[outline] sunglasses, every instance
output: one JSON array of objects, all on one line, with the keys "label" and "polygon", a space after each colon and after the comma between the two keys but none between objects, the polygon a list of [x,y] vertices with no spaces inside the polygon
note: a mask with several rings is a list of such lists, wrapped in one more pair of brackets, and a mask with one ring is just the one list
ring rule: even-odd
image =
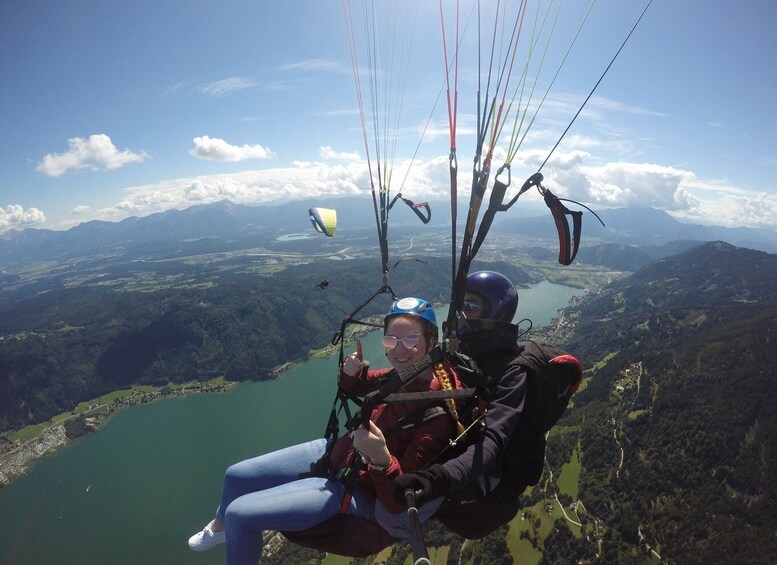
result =
[{"label": "sunglasses", "polygon": [[408,334],[402,338],[398,338],[395,336],[385,335],[381,338],[383,347],[388,350],[394,350],[400,341],[406,349],[415,349],[419,344],[422,334]]},{"label": "sunglasses", "polygon": [[482,309],[482,305],[474,302],[465,301],[463,304],[463,311],[467,312],[470,311],[475,311],[480,310]]}]

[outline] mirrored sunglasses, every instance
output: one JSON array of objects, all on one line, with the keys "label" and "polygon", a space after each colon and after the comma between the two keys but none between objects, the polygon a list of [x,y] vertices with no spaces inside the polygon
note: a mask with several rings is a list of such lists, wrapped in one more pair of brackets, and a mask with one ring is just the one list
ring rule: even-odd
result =
[{"label": "mirrored sunglasses", "polygon": [[482,305],[474,302],[465,301],[463,304],[463,311],[465,312],[481,310],[482,309]]},{"label": "mirrored sunglasses", "polygon": [[418,346],[422,334],[408,334],[400,339],[395,336],[387,335],[382,336],[382,344],[385,349],[390,350],[394,350],[399,342],[407,349],[414,349]]}]

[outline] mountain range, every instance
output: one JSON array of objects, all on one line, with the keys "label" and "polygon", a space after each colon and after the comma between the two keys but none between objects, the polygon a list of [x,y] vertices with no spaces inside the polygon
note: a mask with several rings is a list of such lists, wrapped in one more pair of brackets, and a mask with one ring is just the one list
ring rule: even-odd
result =
[{"label": "mountain range", "polygon": [[[201,246],[204,239],[212,249],[234,249],[265,245],[283,234],[312,230],[306,210],[313,206],[334,206],[338,213],[338,229],[346,233],[352,230],[375,229],[375,217],[372,202],[363,198],[345,198],[332,201],[291,202],[274,206],[248,206],[235,204],[227,200],[211,204],[195,206],[182,210],[171,210],[142,217],[131,217],[118,222],[90,221],[64,231],[30,229],[0,233],[0,262],[6,266],[41,260],[62,260],[104,253],[122,254],[136,252],[153,243],[163,251],[166,243],[170,244],[170,253],[179,253],[182,245]],[[678,241],[697,243],[721,240],[738,246],[777,253],[777,233],[773,230],[749,228],[729,228],[681,223],[664,212],[650,208],[619,208],[597,212],[606,225],[602,226],[591,213],[585,211],[581,250],[596,244],[608,243],[638,247],[650,257],[662,256],[668,252],[664,247]],[[520,216],[510,219],[497,218],[492,228],[493,232],[551,241],[557,237],[551,216],[548,212],[539,216]],[[428,227],[415,221],[415,216],[399,205],[392,209],[391,225],[401,229],[427,229],[436,225],[449,229],[448,202],[430,202],[434,215]],[[463,201],[458,209],[467,210]]]},{"label": "mountain range", "polygon": [[[650,207],[629,207],[596,211],[597,215],[602,219],[603,225],[589,212],[583,211],[582,242],[614,243],[633,246],[645,250],[655,249],[677,241],[705,242],[710,241],[724,241],[733,245],[764,251],[772,253],[777,252],[777,231],[763,228],[730,228],[719,226],[682,223],[665,212]],[[549,212],[540,216],[501,221],[494,224],[493,231],[500,233],[508,233],[530,237],[556,238],[555,225]],[[575,205],[569,205],[571,209],[575,209]]]}]

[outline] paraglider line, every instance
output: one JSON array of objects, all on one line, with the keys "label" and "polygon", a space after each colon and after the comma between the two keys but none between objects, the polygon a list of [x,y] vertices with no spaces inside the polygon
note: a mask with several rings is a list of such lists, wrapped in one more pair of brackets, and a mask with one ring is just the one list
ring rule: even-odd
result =
[{"label": "paraglider line", "polygon": [[639,24],[648,9],[652,3],[652,0],[649,0],[639,17],[617,51],[592,89],[552,149],[539,168],[537,172],[541,171],[563,139],[598,87]]}]

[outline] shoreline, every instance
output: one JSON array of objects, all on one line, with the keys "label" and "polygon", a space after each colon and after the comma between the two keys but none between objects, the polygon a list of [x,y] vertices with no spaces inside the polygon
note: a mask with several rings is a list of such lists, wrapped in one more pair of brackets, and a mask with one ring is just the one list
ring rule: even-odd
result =
[{"label": "shoreline", "polygon": [[[81,403],[70,412],[61,414],[43,423],[4,433],[7,444],[15,443],[13,438],[26,429],[41,426],[41,431],[28,439],[17,439],[15,445],[0,453],[0,489],[9,485],[15,480],[21,477],[36,463],[48,457],[56,455],[63,448],[85,435],[96,432],[116,413],[126,408],[169,398],[191,396],[197,394],[226,392],[245,381],[227,381],[223,377],[202,383],[194,381],[180,385],[160,387],[150,387],[146,385],[136,385],[131,388],[114,391],[95,399]],[[294,367],[299,362],[336,353],[341,344],[334,345],[330,343],[322,348],[310,351],[303,359],[283,363],[269,371],[271,381]],[[361,336],[378,329],[371,326],[360,326],[346,332],[343,342],[349,344]],[[67,422],[81,418],[84,418],[84,432],[69,438],[66,428]]]},{"label": "shoreline", "polygon": [[[55,454],[72,442],[83,436],[98,431],[113,415],[126,408],[169,398],[191,396],[197,394],[223,392],[227,392],[239,383],[218,378],[204,383],[191,382],[173,387],[150,387],[142,385],[113,392],[93,400],[81,403],[69,413],[61,414],[44,423],[17,430],[4,433],[5,438],[11,438],[29,427],[43,426],[42,430],[33,437],[23,440],[17,439],[14,446],[0,454],[0,489],[9,485],[15,480],[21,477],[36,463]],[[67,429],[69,421],[81,426],[72,438]]]}]

